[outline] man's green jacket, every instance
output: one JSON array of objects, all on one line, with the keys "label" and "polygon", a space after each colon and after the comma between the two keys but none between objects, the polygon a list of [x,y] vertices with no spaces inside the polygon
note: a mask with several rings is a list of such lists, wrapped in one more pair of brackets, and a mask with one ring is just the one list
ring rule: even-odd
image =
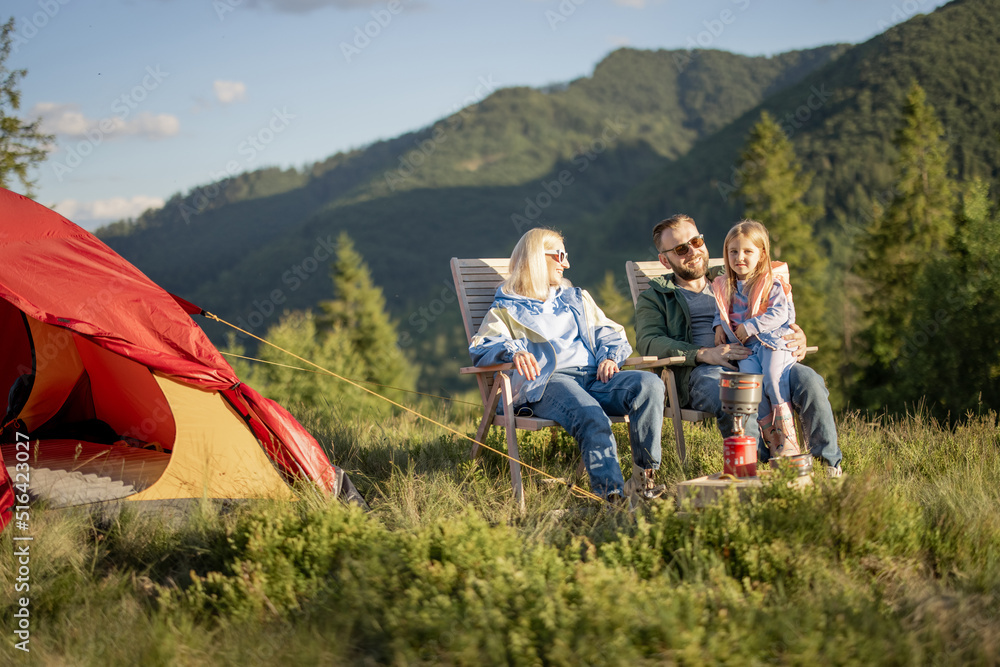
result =
[{"label": "man's green jacket", "polygon": [[[673,273],[650,279],[650,287],[638,296],[636,307],[636,328],[637,350],[640,355],[660,357],[684,356],[686,360],[683,366],[673,367],[677,379],[680,407],[686,407],[689,401],[689,379],[691,370],[696,364],[696,356],[699,346],[692,343],[691,316],[687,300],[672,281]],[[724,267],[713,267],[708,270],[707,279],[710,282],[724,271]]]}]

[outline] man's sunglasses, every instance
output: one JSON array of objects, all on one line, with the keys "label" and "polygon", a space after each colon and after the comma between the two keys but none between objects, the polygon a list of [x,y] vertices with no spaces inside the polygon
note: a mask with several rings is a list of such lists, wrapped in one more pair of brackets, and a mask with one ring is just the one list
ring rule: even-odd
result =
[{"label": "man's sunglasses", "polygon": [[671,248],[664,249],[661,253],[664,254],[672,250],[677,256],[683,256],[687,254],[690,248],[699,248],[703,247],[705,243],[703,234],[700,234],[686,242]]},{"label": "man's sunglasses", "polygon": [[545,253],[547,256],[552,258],[556,261],[561,264],[565,262],[568,258],[568,254],[563,250],[557,250],[559,251],[549,253]]}]

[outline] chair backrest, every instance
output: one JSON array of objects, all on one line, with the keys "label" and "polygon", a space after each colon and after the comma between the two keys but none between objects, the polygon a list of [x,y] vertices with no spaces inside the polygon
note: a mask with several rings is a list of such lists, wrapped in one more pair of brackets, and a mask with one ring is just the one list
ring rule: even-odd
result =
[{"label": "chair backrest", "polygon": [[[633,305],[637,303],[638,296],[648,288],[651,279],[671,273],[671,270],[658,261],[626,261],[626,269]],[[720,266],[724,263],[722,258],[709,259],[708,268]]]},{"label": "chair backrest", "polygon": [[491,258],[467,259],[451,258],[452,275],[467,336],[467,341],[471,343],[472,338],[478,330],[493,301],[497,287],[509,277],[509,258]]},{"label": "chair backrest", "polygon": [[[466,259],[452,258],[450,264],[461,313],[469,344],[479,328],[494,299],[497,287],[509,277],[509,258],[488,258]],[[477,374],[477,379],[484,404],[490,395],[494,379],[491,374]]]}]

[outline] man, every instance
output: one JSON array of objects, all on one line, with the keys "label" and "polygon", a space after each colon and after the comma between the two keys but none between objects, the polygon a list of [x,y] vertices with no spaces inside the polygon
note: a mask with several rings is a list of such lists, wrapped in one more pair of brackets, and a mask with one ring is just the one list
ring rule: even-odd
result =
[{"label": "man", "polygon": [[[674,271],[672,275],[651,279],[649,288],[639,296],[636,307],[636,334],[639,355],[685,356],[684,366],[675,367],[680,405],[714,414],[724,438],[734,433],[734,418],[720,409],[719,381],[722,370],[738,371],[737,363],[751,354],[749,349],[737,344],[715,345],[712,325],[717,306],[710,286],[712,279],[724,272],[722,267],[708,268],[708,251],[693,219],[680,213],[658,223],[652,232],[660,263]],[[812,455],[823,460],[831,476],[840,476],[842,455],[838,445],[834,419],[825,382],[814,370],[802,364],[793,364],[790,374],[792,402],[801,419],[804,432]],[[795,333],[786,336],[799,362],[805,356],[806,338],[800,327],[791,325]],[[748,419],[744,428],[746,435],[758,438],[759,460],[764,461],[769,457],[767,446],[762,446],[756,419]]]}]

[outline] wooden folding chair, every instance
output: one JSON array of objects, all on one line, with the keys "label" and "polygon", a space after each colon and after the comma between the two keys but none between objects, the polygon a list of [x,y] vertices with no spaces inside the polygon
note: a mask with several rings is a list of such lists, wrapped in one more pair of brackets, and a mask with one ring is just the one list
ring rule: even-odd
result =
[{"label": "wooden folding chair", "polygon": [[[513,494],[522,511],[525,507],[516,431],[520,430],[535,431],[559,425],[554,421],[532,417],[515,416],[512,401],[512,393],[509,372],[516,372],[512,363],[484,367],[464,367],[459,371],[463,374],[475,374],[483,403],[483,416],[476,434],[476,442],[470,450],[470,458],[477,456],[490,427],[495,424],[505,429]],[[509,258],[458,259],[451,258],[451,268],[468,342],[472,340],[491,305],[497,288],[508,276]],[[637,369],[656,368],[668,363],[683,362],[683,357],[659,360],[655,357],[632,357],[623,364]],[[612,422],[627,422],[627,417],[612,417]],[[503,401],[503,415],[496,415],[497,407]]]},{"label": "wooden folding chair", "polygon": [[[681,463],[685,462],[686,452],[682,421],[697,422],[716,417],[712,413],[680,408],[675,372],[668,366],[664,366],[660,372],[666,387],[667,403],[664,414],[672,419],[674,429],[676,446]],[[639,295],[648,288],[651,279],[673,273],[659,261],[626,261],[627,276],[634,307],[636,305]],[[723,266],[724,262],[721,258],[709,259],[708,268]],[[807,353],[815,352],[818,348],[811,346],[806,348]]]},{"label": "wooden folding chair", "polygon": [[[667,401],[664,414],[672,420],[674,431],[676,448],[682,466],[686,458],[686,449],[683,432],[683,421],[698,422],[715,417],[712,413],[680,408],[675,372],[668,365],[661,369],[661,376],[665,384]],[[648,288],[651,279],[673,272],[658,261],[626,261],[627,276],[634,307],[636,305],[639,295]],[[710,259],[709,267],[719,266],[723,264],[723,259]]]}]

